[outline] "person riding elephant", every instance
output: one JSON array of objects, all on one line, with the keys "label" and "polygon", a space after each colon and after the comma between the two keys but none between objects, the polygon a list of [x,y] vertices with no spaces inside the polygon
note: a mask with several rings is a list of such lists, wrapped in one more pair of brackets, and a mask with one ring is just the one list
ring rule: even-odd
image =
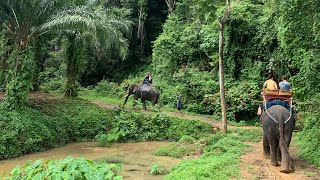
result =
[{"label": "person riding elephant", "polygon": [[143,81],[143,84],[151,85],[153,81],[152,77],[150,73],[147,73]]},{"label": "person riding elephant", "polygon": [[265,92],[265,89],[272,90],[277,90],[278,88],[277,84],[274,80],[274,78],[273,74],[269,73],[271,74],[268,74],[268,79],[264,82],[263,87],[262,93],[263,92]]},{"label": "person riding elephant", "polygon": [[271,166],[278,166],[278,155],[281,155],[281,168],[280,172],[288,173],[290,172],[294,172],[295,168],[294,169],[294,164],[289,152],[289,148],[292,136],[293,131],[295,126],[295,119],[293,115],[284,107],[280,105],[274,105],[266,110],[261,116],[261,121],[263,129],[263,150],[265,155],[271,157]]},{"label": "person riding elephant", "polygon": [[287,75],[283,75],[281,83],[280,81],[279,84],[280,90],[287,91],[289,91],[291,86],[291,85],[287,80]]},{"label": "person riding elephant", "polygon": [[141,99],[141,100],[143,104],[143,109],[147,110],[146,109],[146,102],[144,101],[149,101],[151,102],[153,106],[158,102],[160,94],[154,87],[149,87],[149,89],[150,90],[146,91],[141,87],[146,86],[145,84],[136,85],[138,84],[133,84],[128,87],[125,97],[125,101],[123,105],[125,105],[130,95],[133,94],[134,96],[134,100],[136,100]]}]

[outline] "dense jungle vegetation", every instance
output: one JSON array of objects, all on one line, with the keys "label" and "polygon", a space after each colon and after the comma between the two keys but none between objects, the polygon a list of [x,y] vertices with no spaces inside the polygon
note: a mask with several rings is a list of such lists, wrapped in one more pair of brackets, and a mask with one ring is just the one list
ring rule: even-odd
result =
[{"label": "dense jungle vegetation", "polygon": [[[130,139],[141,140],[167,140],[178,141],[183,135],[198,136],[195,129],[183,130],[187,125],[175,125],[177,121],[162,114],[155,114],[149,117],[132,112],[128,113],[121,111],[105,111],[81,101],[66,98],[51,102],[41,103],[28,100],[28,93],[32,91],[63,94],[67,97],[84,97],[90,99],[102,99],[107,97],[117,104],[121,104],[127,87],[132,83],[140,83],[147,72],[151,72],[154,82],[154,86],[160,90],[160,108],[175,108],[176,97],[181,97],[184,112],[207,115],[221,120],[221,112],[218,69],[219,45],[219,30],[218,19],[223,16],[225,9],[225,1],[199,0],[30,0],[2,0],[0,6],[0,91],[5,92],[5,101],[1,103],[0,114],[1,133],[0,154],[1,159],[38,151],[58,146],[67,142],[98,138],[116,142]],[[231,0],[230,16],[225,27],[224,57],[227,116],[229,121],[258,122],[256,112],[260,99],[262,85],[268,73],[273,73],[278,83],[284,74],[288,75],[293,88],[296,107],[299,113],[299,124],[298,143],[302,157],[320,167],[320,105],[320,1],[314,0]],[[125,127],[116,123],[125,121],[126,126],[135,126],[124,134],[120,127]],[[204,133],[209,132],[208,126],[202,124],[197,126]],[[136,125],[126,122],[127,119],[141,119]],[[135,133],[140,129],[149,126],[156,129],[144,129],[146,133]],[[112,136],[105,137],[99,132],[111,132]],[[204,164],[212,158],[210,152],[206,159],[202,159]],[[178,173],[189,164],[182,164]],[[81,112],[84,107],[91,111]],[[53,114],[60,112],[61,116],[57,117]],[[175,177],[174,172],[167,177]],[[153,122],[146,122],[150,117]],[[170,129],[171,125],[178,129]]]}]

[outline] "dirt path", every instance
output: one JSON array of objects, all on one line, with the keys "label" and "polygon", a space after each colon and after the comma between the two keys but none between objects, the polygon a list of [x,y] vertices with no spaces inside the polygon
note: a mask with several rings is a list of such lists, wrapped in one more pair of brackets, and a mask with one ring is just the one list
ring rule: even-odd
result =
[{"label": "dirt path", "polygon": [[245,143],[251,146],[251,151],[247,153],[241,157],[241,167],[240,171],[243,179],[248,180],[306,180],[316,180],[320,179],[320,172],[319,168],[316,168],[308,164],[304,161],[298,158],[296,150],[297,148],[293,146],[290,147],[290,152],[294,161],[296,169],[294,173],[287,174],[278,172],[280,171],[280,167],[274,167],[270,165],[270,159],[263,158],[262,141],[258,143]]},{"label": "dirt path", "polygon": [[[297,148],[293,144],[290,148],[290,152],[292,156],[295,163],[296,171],[290,174],[280,173],[280,167],[274,167],[270,165],[270,159],[264,158],[263,154],[262,145],[262,141],[257,143],[247,142],[247,144],[251,147],[249,152],[242,156],[241,159],[240,172],[243,177],[239,179],[250,180],[316,180],[320,179],[320,169],[308,164],[304,161],[298,158],[297,152]],[[185,118],[196,119],[213,125],[213,126],[221,128],[222,122],[218,121],[206,117],[184,114],[183,115],[177,111],[175,112],[165,112],[171,115],[177,117],[181,117]],[[101,107],[108,108],[117,108],[117,105],[96,101],[90,101],[95,104]],[[228,128],[258,129],[260,128],[258,127],[247,126],[243,127],[237,127],[229,125],[228,124]],[[146,112],[152,112],[150,109]]]}]

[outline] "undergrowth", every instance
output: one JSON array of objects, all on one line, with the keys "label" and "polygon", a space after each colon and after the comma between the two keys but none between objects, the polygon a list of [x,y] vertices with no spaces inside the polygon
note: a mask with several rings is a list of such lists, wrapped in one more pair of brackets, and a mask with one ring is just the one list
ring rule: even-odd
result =
[{"label": "undergrowth", "polygon": [[121,166],[112,164],[101,163],[97,163],[93,161],[82,158],[75,159],[70,156],[62,160],[51,160],[47,161],[45,165],[43,165],[42,160],[38,160],[31,164],[31,161],[25,164],[23,168],[20,168],[20,166],[17,166],[11,171],[10,176],[4,178],[4,180],[13,180],[20,179],[18,180],[41,179],[78,179],[99,180],[103,180],[107,179],[118,180],[122,179],[122,177],[116,175],[116,172],[121,170]]},{"label": "undergrowth", "polygon": [[12,111],[10,112],[5,109],[0,109],[0,122],[1,126],[0,139],[0,159],[10,158],[29,153],[41,151],[68,143],[68,142],[92,140],[99,132],[106,131],[111,128],[111,119],[113,112],[104,110],[87,102],[76,100],[54,98],[56,99],[40,100],[31,100],[28,106],[19,111]]},{"label": "undergrowth", "polygon": [[[172,172],[164,178],[170,180],[181,179],[208,179],[223,180],[233,178],[240,177],[240,171],[239,173],[240,165],[240,157],[248,150],[249,146],[244,144],[243,141],[248,141],[257,142],[261,135],[261,133],[257,130],[250,130],[236,129],[224,134],[218,133],[205,138],[197,142],[201,143],[205,142],[207,143],[203,150],[203,154],[199,159],[195,159],[185,160],[179,165],[173,168]],[[234,133],[238,133],[237,137]]]}]

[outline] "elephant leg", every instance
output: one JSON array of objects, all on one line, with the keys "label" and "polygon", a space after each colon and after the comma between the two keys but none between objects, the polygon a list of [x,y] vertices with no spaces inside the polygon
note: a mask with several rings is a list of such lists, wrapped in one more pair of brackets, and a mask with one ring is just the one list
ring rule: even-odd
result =
[{"label": "elephant leg", "polygon": [[153,98],[151,102],[154,107],[156,103],[156,102],[155,98],[154,100]]},{"label": "elephant leg", "polygon": [[138,98],[139,97],[135,96],[134,97],[133,103],[134,109],[137,103]]},{"label": "elephant leg", "polygon": [[270,158],[270,149],[269,142],[266,135],[265,134],[264,132],[263,139],[263,151],[264,155],[266,158]]},{"label": "elephant leg", "polygon": [[277,150],[277,156],[279,161],[282,161],[281,151],[280,148],[280,144]]},{"label": "elephant leg", "polygon": [[147,110],[146,105],[146,104],[145,100],[142,100],[143,105],[143,109],[146,110]]},{"label": "elephant leg", "polygon": [[272,166],[279,166],[277,159],[277,155],[279,144],[278,140],[274,137],[274,138],[271,142],[269,138],[270,151],[271,163]]},{"label": "elephant leg", "polygon": [[289,158],[290,160],[289,156],[285,142],[279,142],[281,143],[280,146],[281,153],[282,155],[281,168],[280,172],[288,173],[291,172],[289,166],[290,162]]}]

